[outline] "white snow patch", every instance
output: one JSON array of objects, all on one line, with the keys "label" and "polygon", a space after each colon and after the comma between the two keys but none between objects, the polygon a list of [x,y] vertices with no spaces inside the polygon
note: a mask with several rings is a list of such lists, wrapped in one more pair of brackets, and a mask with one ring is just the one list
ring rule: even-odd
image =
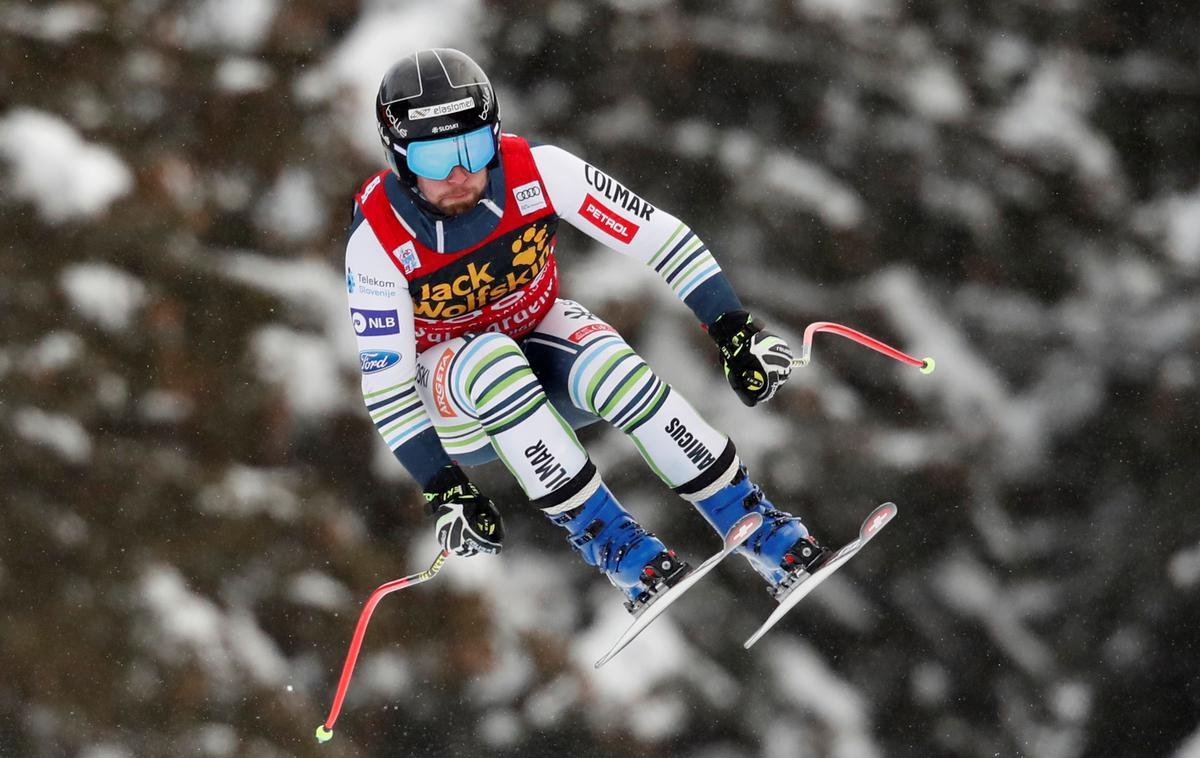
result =
[{"label": "white snow patch", "polygon": [[1171,556],[1167,566],[1168,577],[1175,587],[1182,590],[1188,590],[1200,585],[1200,543],[1192,547],[1178,551]]},{"label": "white snow patch", "polygon": [[1016,595],[1001,588],[994,577],[973,558],[960,556],[946,560],[933,574],[933,585],[944,601],[953,609],[980,622],[996,645],[1029,675],[1038,678],[1050,672],[1055,660],[1051,649],[1028,628],[1014,599]]},{"label": "white snow patch", "polygon": [[235,610],[227,615],[211,600],[191,590],[176,567],[161,564],[144,567],[139,581],[137,595],[156,623],[152,648],[169,661],[178,663],[190,657],[196,658],[223,680],[245,674],[257,683],[274,686],[281,684],[286,676],[287,663],[275,644],[258,626],[252,615],[245,611]]},{"label": "white snow patch", "polygon": [[971,103],[967,89],[950,65],[943,61],[928,61],[923,65],[905,72],[901,80],[903,90],[911,107],[918,113],[931,120],[939,122],[954,122],[963,119],[969,112]]},{"label": "white snow patch", "polygon": [[192,399],[181,393],[163,389],[151,389],[139,398],[137,406],[138,413],[143,419],[152,423],[167,424],[177,424],[190,417],[194,409],[194,403]]},{"label": "white snow patch", "polygon": [[299,515],[299,499],[295,492],[296,479],[293,473],[286,469],[263,469],[240,465],[232,465],[227,470],[223,479],[219,484],[206,486],[197,497],[197,505],[203,512],[244,518],[264,513],[280,521],[293,521]]},{"label": "white snow patch", "polygon": [[327,574],[316,570],[308,570],[296,574],[289,580],[286,592],[288,599],[295,603],[333,612],[346,608],[353,602],[353,597],[347,587]]},{"label": "white snow patch", "polygon": [[739,685],[728,673],[687,641],[671,618],[660,619],[602,668],[594,669],[593,664],[625,630],[631,619],[617,600],[614,588],[599,584],[589,598],[595,612],[593,625],[577,634],[569,653],[585,678],[587,691],[592,694],[588,716],[596,729],[627,730],[642,739],[654,740],[677,733],[686,725],[686,709],[667,702],[660,709],[653,705],[663,697],[663,685],[673,680],[684,680],[717,708],[729,708],[738,696]]},{"label": "white snow patch", "polygon": [[184,737],[185,750],[186,754],[203,756],[207,758],[230,758],[235,755],[238,744],[238,736],[236,731],[230,724],[216,723],[206,723],[196,727]]},{"label": "white snow patch", "polygon": [[224,273],[237,280],[286,300],[291,306],[311,315],[321,323],[325,336],[329,342],[330,359],[332,363],[348,369],[358,370],[356,339],[350,321],[343,272],[315,259],[281,260],[247,252],[234,252],[226,255],[220,265]]},{"label": "white snow patch", "polygon": [[179,30],[186,44],[194,48],[228,47],[244,51],[250,51],[259,48],[268,34],[278,11],[279,0],[202,0],[191,5],[191,12],[179,21]]},{"label": "white snow patch", "polygon": [[986,190],[974,183],[950,180],[942,177],[927,175],[921,179],[921,199],[926,206],[933,210],[944,214],[958,221],[969,228],[978,237],[987,237],[1000,227],[1000,213],[993,198]]},{"label": "white snow patch", "polygon": [[67,43],[80,34],[100,29],[104,22],[104,14],[92,4],[80,2],[59,2],[48,4],[44,7],[37,7],[33,4],[8,3],[0,7],[0,28],[14,35],[31,37],[54,43]]},{"label": "white snow patch", "polygon": [[81,315],[109,331],[124,331],[133,324],[135,314],[147,301],[147,288],[142,280],[115,266],[102,262],[85,262],[69,265],[60,273],[59,283],[71,304]]},{"label": "white snow patch", "polygon": [[900,429],[874,429],[868,442],[868,450],[871,458],[900,470],[909,471],[934,463],[949,463],[955,460],[959,451],[959,441],[950,434],[931,434],[923,431]]},{"label": "white snow patch", "polygon": [[867,22],[888,20],[896,17],[896,9],[894,0],[794,0],[794,4],[801,13],[814,20],[833,21],[848,25],[859,25]]},{"label": "white snow patch", "polygon": [[1005,86],[1010,78],[1028,70],[1035,57],[1035,48],[1025,39],[1015,36],[1009,31],[993,34],[986,44],[983,51],[982,66],[983,77],[998,87]]},{"label": "white snow patch", "polygon": [[754,191],[776,197],[781,196],[816,214],[832,229],[848,229],[857,226],[864,218],[864,205],[857,194],[818,165],[783,152],[771,152],[753,173],[755,180]]},{"label": "white snow patch", "polygon": [[113,202],[130,192],[133,187],[133,173],[112,149],[88,142],[65,120],[47,112],[26,108],[17,108],[0,117],[0,154],[11,166],[10,184],[15,197],[34,202],[43,220],[55,224],[81,217],[92,218],[103,214]]},{"label": "white snow patch", "polygon": [[365,655],[360,664],[361,672],[356,679],[356,684],[369,699],[384,702],[395,702],[411,689],[413,676],[408,658],[400,652],[388,650]]},{"label": "white snow patch", "polygon": [[1103,134],[1089,125],[1085,117],[1092,104],[1091,93],[1099,90],[1088,77],[1083,59],[1063,56],[1046,60],[1034,73],[1029,83],[1021,89],[1012,103],[996,117],[993,133],[997,140],[1014,151],[1037,158],[1052,168],[1072,168],[1087,179],[1098,181],[1112,181],[1116,172],[1116,153]]},{"label": "white snow patch", "polygon": [[1197,730],[1184,740],[1170,758],[1200,758],[1200,726]]},{"label": "white snow patch", "polygon": [[520,719],[515,712],[509,709],[497,709],[487,713],[478,721],[478,729],[481,740],[489,747],[498,750],[510,748],[516,745],[524,737],[524,730]]},{"label": "white snow patch", "polygon": [[260,202],[257,211],[259,222],[264,228],[292,243],[312,240],[323,228],[326,221],[326,204],[319,194],[316,181],[311,172],[301,168],[290,167],[282,171],[271,188]]},{"label": "white snow patch", "polygon": [[773,685],[782,697],[807,712],[814,714],[830,732],[830,755],[834,758],[874,758],[883,754],[870,738],[871,720],[866,707],[856,689],[836,675],[812,646],[805,642],[786,640],[775,640],[768,644],[760,655],[767,656]]},{"label": "white snow patch", "polygon": [[529,695],[525,702],[525,715],[530,725],[538,729],[545,730],[559,722],[562,718],[579,700],[582,693],[579,680],[573,675],[564,674],[557,677],[547,684]]},{"label": "white snow patch", "polygon": [[272,84],[275,78],[274,70],[267,63],[251,58],[238,56],[227,58],[218,65],[214,75],[217,89],[233,94],[242,94],[264,90]]},{"label": "white snow patch", "polygon": [[386,0],[366,5],[353,28],[343,37],[343,41],[314,73],[297,84],[301,97],[322,98],[343,90],[350,92],[350,99],[343,104],[343,120],[347,135],[363,156],[382,160],[382,150],[376,125],[373,103],[382,77],[399,58],[419,49],[439,47],[454,47],[464,50],[486,68],[487,61],[474,53],[477,30],[483,27],[483,5],[481,0]]},{"label": "white snow patch", "polygon": [[281,388],[291,411],[303,419],[320,418],[343,407],[346,401],[337,358],[324,338],[301,332],[279,325],[269,325],[258,330],[251,341],[260,378]]},{"label": "white snow patch", "polygon": [[534,663],[524,642],[508,622],[502,610],[495,610],[491,617],[494,622],[491,637],[493,663],[491,668],[478,679],[472,689],[473,697],[477,702],[490,705],[516,702],[529,687],[536,675]]},{"label": "white snow patch", "polygon": [[17,409],[12,416],[16,433],[28,441],[51,449],[66,461],[76,464],[84,464],[90,460],[93,450],[93,443],[89,434],[77,420],[64,414],[49,413],[40,409],[28,406]]},{"label": "white snow patch", "polygon": [[1173,196],[1166,201],[1164,209],[1166,217],[1166,248],[1169,255],[1186,270],[1193,273],[1200,271],[1200,186],[1188,194]]},{"label": "white snow patch", "polygon": [[79,758],[135,758],[135,754],[130,750],[122,746],[109,743],[101,743],[84,747],[79,754]]},{"label": "white snow patch", "polygon": [[242,609],[235,609],[227,615],[224,634],[228,647],[239,668],[250,675],[253,680],[261,684],[278,686],[286,680],[288,672],[287,661],[271,637],[264,632],[250,612]]},{"label": "white snow patch", "polygon": [[882,308],[889,313],[901,333],[911,335],[907,345],[897,345],[916,357],[934,356],[938,364],[935,372],[927,376],[914,370],[902,371],[902,378],[910,392],[917,398],[936,397],[944,407],[947,423],[957,427],[963,441],[974,443],[996,436],[999,440],[991,446],[1005,474],[1014,476],[1034,473],[1044,463],[1046,447],[1054,435],[1069,431],[1092,415],[1103,401],[1103,388],[1098,370],[1090,370],[1065,356],[1043,361],[1035,384],[1025,393],[1017,396],[995,368],[970,346],[961,330],[941,312],[936,311],[911,270],[891,267],[872,278],[870,289]]},{"label": "white snow patch", "polygon": [[55,330],[44,335],[26,351],[23,357],[24,368],[33,372],[54,372],[68,367],[79,361],[85,350],[84,340],[76,333],[59,330]]}]

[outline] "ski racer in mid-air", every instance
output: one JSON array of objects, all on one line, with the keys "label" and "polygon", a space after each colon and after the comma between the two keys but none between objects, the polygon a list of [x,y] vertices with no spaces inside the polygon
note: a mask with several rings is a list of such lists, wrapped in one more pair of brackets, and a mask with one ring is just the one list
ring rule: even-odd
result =
[{"label": "ski racer in mid-air", "polygon": [[386,444],[423,489],[442,547],[462,556],[500,551],[504,531],[499,511],[460,468],[500,458],[535,507],[561,528],[586,562],[608,575],[635,616],[690,569],[618,503],[572,430],[603,419],[629,436],[654,473],[697,510],[722,536],[745,514],[759,512],[764,522],[739,549],[777,596],[829,556],[797,518],[776,508],[750,479],[730,439],[706,422],[686,399],[660,379],[611,326],[574,301],[560,298],[555,246],[557,225],[561,219],[603,244],[654,269],[693,312],[716,344],[730,385],[749,407],[770,399],[789,376],[793,357],[786,343],[748,315],[707,246],[687,225],[600,170],[562,149],[501,132],[497,96],[482,69],[467,54],[451,49],[429,49],[403,57],[384,75],[375,104],[378,126],[389,168],[366,180],[358,194],[345,258],[350,314],[358,340],[365,405]]}]

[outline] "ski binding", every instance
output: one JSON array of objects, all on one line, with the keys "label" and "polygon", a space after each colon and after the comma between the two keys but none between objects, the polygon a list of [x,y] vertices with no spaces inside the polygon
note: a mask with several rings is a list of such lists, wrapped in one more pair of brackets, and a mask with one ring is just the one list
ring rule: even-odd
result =
[{"label": "ski binding", "polygon": [[839,549],[810,575],[802,577],[779,598],[779,605],[767,619],[744,644],[744,648],[748,649],[754,644],[796,605],[855,555],[897,515],[898,510],[896,504],[888,502],[877,507],[864,521],[861,525],[858,538]]},{"label": "ski binding", "polygon": [[740,519],[733,525],[725,536],[723,549],[707,559],[676,584],[660,594],[646,605],[614,644],[594,665],[597,670],[614,657],[631,642],[671,605],[696,584],[719,563],[747,540],[763,523],[763,516],[757,512],[748,514]]}]

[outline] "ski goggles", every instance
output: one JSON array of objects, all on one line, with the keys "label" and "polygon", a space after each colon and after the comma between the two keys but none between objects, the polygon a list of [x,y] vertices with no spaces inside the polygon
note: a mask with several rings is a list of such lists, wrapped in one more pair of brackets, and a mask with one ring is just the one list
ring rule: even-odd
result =
[{"label": "ski goggles", "polygon": [[435,180],[445,180],[456,166],[463,166],[469,173],[474,173],[486,167],[495,157],[496,143],[491,126],[486,126],[463,134],[444,138],[409,143],[405,156],[407,167],[418,176]]}]

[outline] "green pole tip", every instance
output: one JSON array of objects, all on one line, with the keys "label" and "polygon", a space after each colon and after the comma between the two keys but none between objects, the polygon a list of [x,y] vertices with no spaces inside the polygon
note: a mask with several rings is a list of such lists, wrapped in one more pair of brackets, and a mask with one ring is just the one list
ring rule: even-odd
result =
[{"label": "green pole tip", "polygon": [[923,374],[931,374],[935,370],[936,364],[932,357],[926,357],[923,362],[923,364],[920,369]]},{"label": "green pole tip", "polygon": [[316,738],[318,742],[323,743],[327,742],[332,738],[333,734],[332,730],[327,729],[322,723],[316,730]]}]

